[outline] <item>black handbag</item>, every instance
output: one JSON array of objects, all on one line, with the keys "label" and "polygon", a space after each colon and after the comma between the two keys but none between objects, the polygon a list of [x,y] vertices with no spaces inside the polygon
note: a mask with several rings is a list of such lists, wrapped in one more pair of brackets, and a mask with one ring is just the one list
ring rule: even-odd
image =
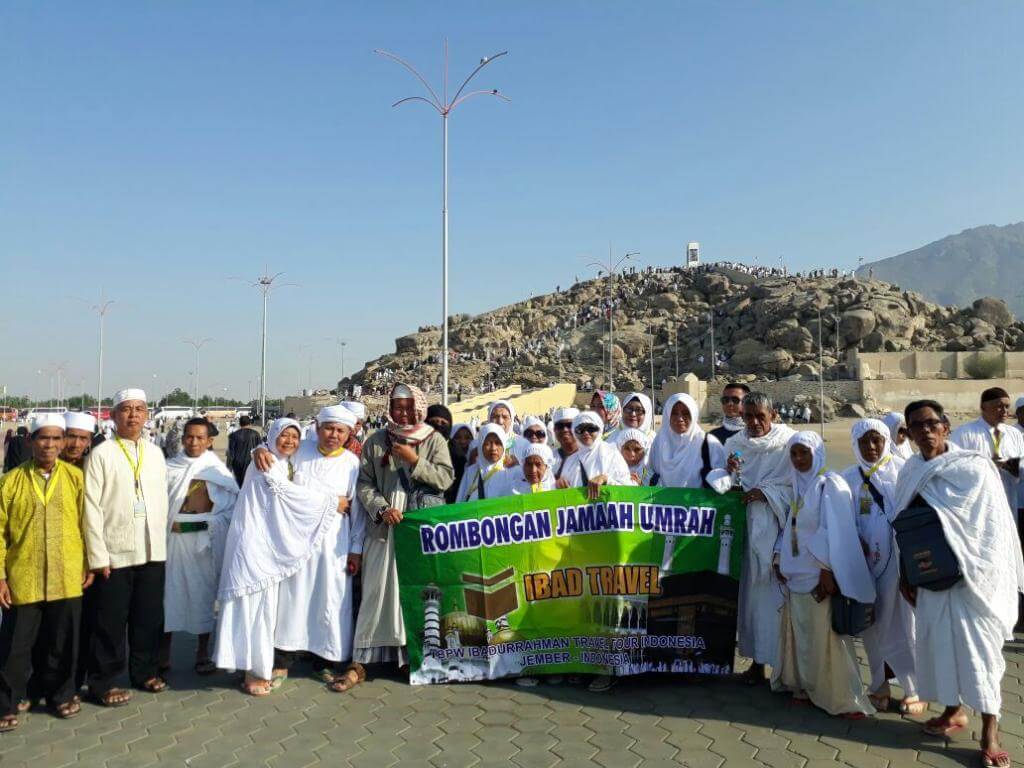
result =
[{"label": "black handbag", "polygon": [[937,512],[918,496],[912,501],[910,506],[898,515],[893,523],[900,556],[901,573],[908,584],[912,587],[938,591],[947,590],[964,578],[957,559],[946,538]]},{"label": "black handbag", "polygon": [[832,617],[831,622],[833,631],[840,635],[857,636],[875,623],[875,603],[862,603],[836,592],[831,598]]}]

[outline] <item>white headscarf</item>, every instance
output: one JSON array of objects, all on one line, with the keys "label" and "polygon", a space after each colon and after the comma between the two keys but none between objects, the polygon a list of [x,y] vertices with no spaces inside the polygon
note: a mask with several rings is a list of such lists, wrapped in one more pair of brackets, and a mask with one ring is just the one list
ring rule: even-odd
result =
[{"label": "white headscarf", "polygon": [[[584,485],[583,478],[584,472],[589,480],[604,474],[608,478],[607,485],[633,485],[627,465],[616,447],[600,439],[602,433],[598,432],[596,441],[587,447],[577,436],[578,451],[567,457],[563,465],[561,476],[571,488]],[[599,415],[592,411],[583,411],[573,419],[573,431],[582,424],[591,424],[601,430],[603,422]]]},{"label": "white headscarf", "polygon": [[621,432],[626,429],[624,413],[627,406],[630,402],[636,400],[644,407],[644,417],[639,429],[648,434],[652,433],[652,429],[654,416],[654,409],[650,397],[643,393],[639,392],[633,392],[622,402],[623,414],[623,419],[619,434],[615,435],[617,440],[621,440]]},{"label": "white headscarf", "polygon": [[269,427],[266,440],[268,449],[278,458],[283,458],[276,446],[277,439],[284,430],[289,427],[293,427],[297,430],[299,439],[301,439],[303,431],[302,425],[298,421],[294,419],[282,417],[273,421]]},{"label": "white headscarf", "polygon": [[[507,469],[503,474],[503,481],[499,487],[495,486],[494,496],[520,495],[555,489],[555,481],[551,470],[555,461],[550,448],[545,444],[527,443],[519,465]],[[532,456],[540,457],[546,468],[538,487],[534,487],[525,477],[525,461]]]},{"label": "white headscarf", "polygon": [[[875,485],[881,493],[885,502],[885,512],[890,521],[895,517],[895,487],[899,473],[906,461],[895,453],[893,443],[889,435],[888,426],[879,419],[869,418],[856,421],[851,430],[851,439],[854,457],[862,471],[878,481]],[[860,451],[859,440],[871,430],[885,438],[885,445],[877,467],[864,459]]]},{"label": "white headscarf", "polygon": [[887,428],[891,442],[892,450],[895,455],[903,459],[907,459],[914,454],[912,444],[908,437],[902,444],[897,444],[898,432],[901,428],[906,428],[906,424],[904,415],[898,412],[893,411],[886,414],[881,420]]},{"label": "white headscarf", "polygon": [[[507,452],[514,452],[521,439],[515,434],[516,422],[516,410],[508,400],[497,400],[488,406],[487,418],[489,423],[494,412],[499,407],[503,407],[508,410],[511,420],[509,430],[505,438],[504,446]],[[478,444],[482,446],[482,437]]]},{"label": "white headscarf", "polygon": [[461,429],[465,429],[470,432],[471,438],[475,439],[476,435],[476,430],[471,424],[467,423],[458,423],[453,426],[451,432],[451,437],[454,437]]},{"label": "white headscarf", "polygon": [[[493,481],[500,480],[499,476],[504,472],[505,445],[507,435],[500,424],[488,423],[481,427],[475,441],[477,449],[477,457],[475,462],[467,465],[461,481],[457,496],[457,501],[468,501],[479,498],[479,484],[483,482],[485,494],[490,497],[489,489]],[[486,438],[492,435],[497,437],[502,448],[502,452],[496,462],[489,463],[483,454],[483,448]]]},{"label": "white headscarf", "polygon": [[792,483],[794,495],[803,499],[802,509],[817,509],[819,517],[818,530],[807,543],[808,550],[813,557],[830,568],[843,595],[863,603],[873,603],[876,598],[875,585],[863,553],[855,522],[851,495],[848,485],[837,473],[825,470],[826,454],[824,442],[817,432],[801,431],[792,435],[787,444],[787,456],[794,445],[803,445],[812,451],[812,465],[809,470],[801,472],[792,467]]},{"label": "white headscarf", "polygon": [[637,475],[640,479],[642,485],[646,485],[646,483],[649,472],[650,446],[651,440],[645,432],[636,428],[624,428],[618,436],[617,444],[621,453],[627,442],[634,441],[640,444],[644,452],[643,457],[640,462],[634,465],[627,465],[631,474]]},{"label": "white headscarf", "polygon": [[[659,485],[666,487],[697,488],[702,485],[701,473],[703,468],[702,450],[705,438],[705,433],[699,423],[699,409],[694,399],[686,393],[673,394],[665,403],[661,425],[650,452],[650,461],[651,469],[660,476]],[[689,428],[686,433],[679,435],[673,429],[671,423],[671,413],[676,403],[682,403],[689,411],[691,419]]]}]

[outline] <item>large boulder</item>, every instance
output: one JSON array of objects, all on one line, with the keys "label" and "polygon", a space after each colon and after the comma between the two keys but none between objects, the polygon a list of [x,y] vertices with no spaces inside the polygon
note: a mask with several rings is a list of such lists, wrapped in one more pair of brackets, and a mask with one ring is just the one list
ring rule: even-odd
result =
[{"label": "large boulder", "polygon": [[991,297],[982,297],[973,302],[972,309],[974,316],[986,321],[996,327],[1010,325],[1014,322],[1014,316],[1002,299]]},{"label": "large boulder", "polygon": [[876,321],[874,313],[866,309],[856,309],[842,312],[839,331],[845,343],[854,344],[862,340],[875,329]]},{"label": "large boulder", "polygon": [[441,330],[430,330],[407,335],[396,339],[396,353],[401,354],[405,353],[418,354],[424,354],[436,351],[440,345]]}]

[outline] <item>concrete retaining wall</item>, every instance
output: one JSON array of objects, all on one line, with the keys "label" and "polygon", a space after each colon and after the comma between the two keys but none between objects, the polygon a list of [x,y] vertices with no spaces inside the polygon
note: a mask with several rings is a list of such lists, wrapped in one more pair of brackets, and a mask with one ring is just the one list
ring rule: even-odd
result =
[{"label": "concrete retaining wall", "polygon": [[978,411],[981,391],[990,387],[1003,387],[1013,399],[1024,392],[1024,378],[1015,377],[983,380],[938,380],[916,379],[892,379],[879,381],[871,380],[862,382],[864,397],[870,399],[871,403],[881,410],[902,410],[909,402],[919,399],[933,399],[939,401],[948,410],[958,413],[974,413]]},{"label": "concrete retaining wall", "polygon": [[[776,404],[792,404],[798,396],[812,397],[816,402],[820,394],[820,386],[818,381],[768,381],[749,383],[752,390],[764,392],[770,396]],[[852,402],[861,402],[864,394],[862,386],[863,382],[851,380],[824,381],[825,396]],[[707,401],[703,412],[703,416],[716,417],[721,416],[720,396],[725,382],[714,382],[707,385]]]}]

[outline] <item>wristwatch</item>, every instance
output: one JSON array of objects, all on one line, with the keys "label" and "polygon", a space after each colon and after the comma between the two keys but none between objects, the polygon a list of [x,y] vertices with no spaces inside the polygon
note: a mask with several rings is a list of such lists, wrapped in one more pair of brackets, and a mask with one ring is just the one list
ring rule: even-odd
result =
[{"label": "wristwatch", "polygon": [[378,524],[382,522],[384,513],[389,509],[388,505],[382,505],[378,510],[376,514],[375,520]]}]

